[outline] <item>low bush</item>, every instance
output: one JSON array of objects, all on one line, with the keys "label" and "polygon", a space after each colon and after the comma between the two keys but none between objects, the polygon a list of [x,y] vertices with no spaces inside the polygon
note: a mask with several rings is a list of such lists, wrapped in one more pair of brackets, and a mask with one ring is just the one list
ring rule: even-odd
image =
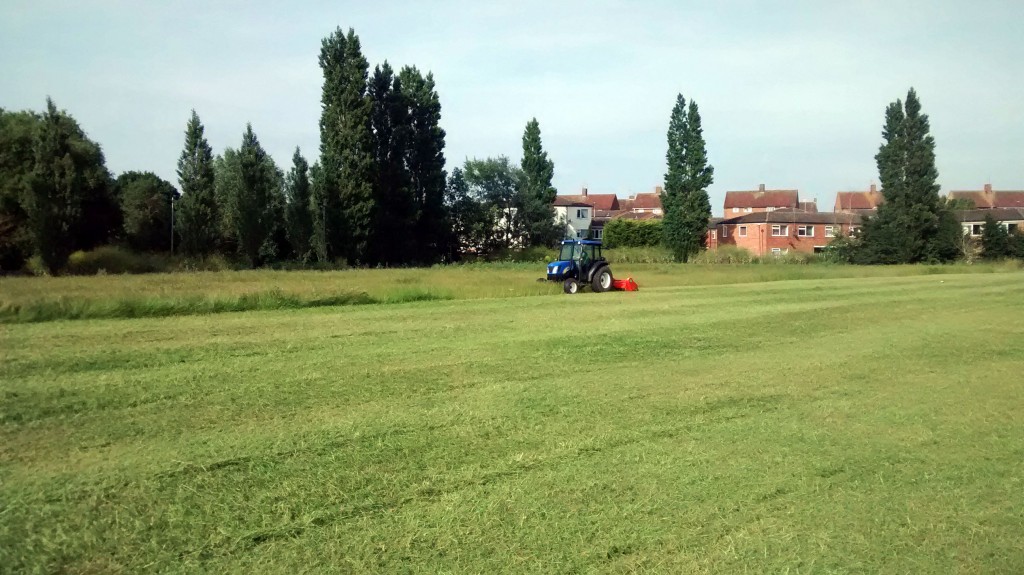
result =
[{"label": "low bush", "polygon": [[613,219],[605,224],[603,231],[603,242],[606,247],[611,248],[638,247],[652,247],[661,245],[663,238],[662,220],[637,220]]},{"label": "low bush", "polygon": [[70,255],[66,269],[67,273],[71,275],[126,274],[152,273],[167,271],[172,268],[172,261],[168,256],[133,252],[121,247],[111,246],[103,246],[90,251],[76,251]]}]

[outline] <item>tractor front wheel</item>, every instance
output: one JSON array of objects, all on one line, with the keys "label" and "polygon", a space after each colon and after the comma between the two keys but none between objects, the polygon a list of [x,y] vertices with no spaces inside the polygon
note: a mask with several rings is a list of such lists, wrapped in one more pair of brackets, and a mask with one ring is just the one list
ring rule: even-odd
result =
[{"label": "tractor front wheel", "polygon": [[592,280],[592,288],[594,292],[599,293],[611,290],[613,278],[609,267],[604,266],[595,273]]},{"label": "tractor front wheel", "polygon": [[564,281],[563,285],[563,289],[566,294],[574,294],[578,293],[580,286],[578,281],[573,278],[569,278]]}]

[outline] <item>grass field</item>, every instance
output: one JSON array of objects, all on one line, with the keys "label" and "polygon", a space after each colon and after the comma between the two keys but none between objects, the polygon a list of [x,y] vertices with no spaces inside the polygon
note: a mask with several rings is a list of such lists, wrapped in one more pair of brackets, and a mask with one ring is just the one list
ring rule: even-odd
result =
[{"label": "grass field", "polygon": [[[642,292],[502,298],[495,277],[531,280],[537,270],[512,266],[487,278],[444,276],[445,270],[357,272],[358,288],[374,295],[417,284],[465,299],[138,319],[0,324],[0,572],[9,573],[346,573],[584,573],[1024,573],[1024,272],[916,275],[930,268],[749,267],[688,275],[655,266],[634,273]],[[9,305],[45,298],[131,298],[162,276],[108,277],[3,280],[0,291]],[[191,293],[247,293],[246,275],[199,275],[166,286],[165,298]],[[285,291],[328,294],[335,274],[273,276]],[[822,279],[745,283],[787,274],[831,274]],[[393,273],[392,282],[373,284],[373,273]]]},{"label": "grass field", "polygon": [[[360,269],[334,272],[265,270],[159,274],[0,278],[0,323],[18,323],[68,319],[159,317],[218,312],[395,303],[434,300],[499,298],[558,294],[561,286],[551,283],[533,281],[544,274],[544,263],[449,266],[424,269]],[[1020,262],[966,265],[873,267],[840,265],[685,265],[616,262],[613,254],[612,266],[616,277],[636,277],[644,289],[655,288],[816,279],[899,277],[918,275],[1021,272]]]}]

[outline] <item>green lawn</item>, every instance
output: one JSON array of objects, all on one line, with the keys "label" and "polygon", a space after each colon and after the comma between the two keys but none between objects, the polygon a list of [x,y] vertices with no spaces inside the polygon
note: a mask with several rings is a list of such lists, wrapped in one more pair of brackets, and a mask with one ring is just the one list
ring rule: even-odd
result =
[{"label": "green lawn", "polygon": [[67,321],[0,325],[0,572],[127,573],[341,573],[650,572],[679,573],[1024,573],[1024,272],[817,279],[674,288],[650,268],[638,293],[548,295],[150,318]]}]

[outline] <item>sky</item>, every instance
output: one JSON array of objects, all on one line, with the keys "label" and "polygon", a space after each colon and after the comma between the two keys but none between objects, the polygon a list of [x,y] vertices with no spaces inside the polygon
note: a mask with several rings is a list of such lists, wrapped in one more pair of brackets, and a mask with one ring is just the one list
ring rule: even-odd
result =
[{"label": "sky", "polygon": [[875,163],[886,105],[915,88],[931,121],[942,189],[1024,189],[1024,2],[979,0],[799,2],[689,1],[346,2],[190,1],[4,0],[0,5],[0,108],[42,110],[48,95],[102,145],[111,172],[152,171],[176,184],[175,171],[191,109],[198,111],[215,152],[239,145],[247,121],[282,169],[288,169],[296,145],[312,163],[318,157],[321,72],[317,63],[321,40],[338,28],[356,30],[371,68],[387,60],[395,69],[409,64],[434,74],[441,101],[448,171],[470,158],[506,155],[517,161],[522,156],[522,132],[531,117],[539,121],[545,148],[555,165],[554,184],[561,193],[616,193],[622,197],[651,190],[664,180],[667,125],[677,94],[698,102],[715,181],[709,190],[714,213],[721,214],[725,190],[798,189],[802,200],[817,199],[822,210],[832,209],[835,191],[865,189],[878,179]]}]

